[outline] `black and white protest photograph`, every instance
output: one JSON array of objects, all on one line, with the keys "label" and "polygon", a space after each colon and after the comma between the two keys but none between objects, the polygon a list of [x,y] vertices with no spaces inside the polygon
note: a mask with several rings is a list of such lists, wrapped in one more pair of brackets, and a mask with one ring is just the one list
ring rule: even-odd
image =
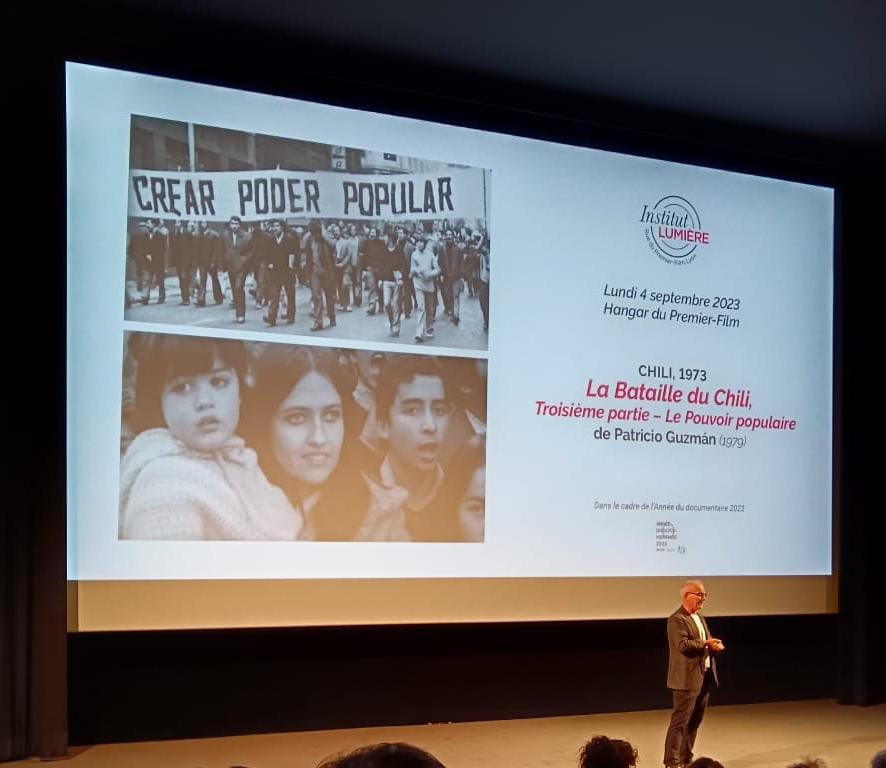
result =
[{"label": "black and white protest photograph", "polygon": [[479,359],[234,339],[133,332],[124,335],[119,523],[118,538],[132,540],[479,542],[484,541],[487,377],[486,360]]},{"label": "black and white protest photograph", "polygon": [[400,155],[393,151],[358,149],[135,115],[131,119],[124,319],[131,321],[278,333],[471,350],[488,350],[491,243],[487,224],[491,173],[486,169]]}]

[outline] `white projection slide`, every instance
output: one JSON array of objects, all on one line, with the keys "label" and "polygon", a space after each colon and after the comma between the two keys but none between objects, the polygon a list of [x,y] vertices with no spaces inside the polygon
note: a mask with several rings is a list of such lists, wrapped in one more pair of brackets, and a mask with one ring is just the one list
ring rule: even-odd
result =
[{"label": "white projection slide", "polygon": [[78,580],[482,578],[816,575],[831,574],[834,193],[832,189],[75,64],[67,65],[68,261],[68,574]]}]

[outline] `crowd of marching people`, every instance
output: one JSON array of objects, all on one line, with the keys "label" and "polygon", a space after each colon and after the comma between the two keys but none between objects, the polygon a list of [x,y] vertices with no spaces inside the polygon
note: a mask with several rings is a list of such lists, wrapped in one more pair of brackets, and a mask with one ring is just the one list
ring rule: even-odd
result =
[{"label": "crowd of marching people", "polygon": [[329,541],[483,541],[485,520],[486,361],[460,358],[160,334],[130,333],[124,358],[119,535],[122,539]]},{"label": "crowd of marching people", "polygon": [[443,316],[456,327],[461,323],[461,297],[477,297],[481,308],[484,332],[489,328],[490,241],[486,230],[440,220],[378,224],[368,222],[311,220],[307,225],[289,225],[281,218],[272,218],[246,224],[237,216],[231,216],[223,232],[207,221],[176,221],[170,228],[157,219],[143,218],[128,239],[125,307],[165,303],[167,273],[172,268],[178,280],[180,304],[206,307],[208,299],[217,306],[230,297],[236,324],[245,322],[248,303],[253,303],[267,326],[296,323],[296,286],[310,288],[310,330],[319,331],[336,326],[336,313],[365,308],[366,315],[384,315],[391,337],[400,336],[403,319],[415,318],[410,329],[417,344],[433,338],[439,305],[443,307]]}]

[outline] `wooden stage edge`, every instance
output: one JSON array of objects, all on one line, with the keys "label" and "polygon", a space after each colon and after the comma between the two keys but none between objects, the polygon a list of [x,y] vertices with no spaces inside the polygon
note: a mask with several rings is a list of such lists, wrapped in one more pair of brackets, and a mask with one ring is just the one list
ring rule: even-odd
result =
[{"label": "wooden stage edge", "polygon": [[[431,751],[449,768],[576,768],[579,747],[595,734],[630,740],[639,751],[638,768],[661,765],[663,740],[669,714],[667,710],[652,711],[534,719],[335,730],[127,744],[109,744],[73,749],[70,757],[56,763],[81,768],[314,768],[321,759],[336,752],[381,741],[407,741]],[[867,768],[874,753],[886,747],[886,704],[865,708],[839,705],[832,700],[809,701],[709,707],[696,747],[696,756],[707,755],[718,759],[727,768],[783,768],[804,756],[822,757],[829,768]],[[34,766],[35,760],[5,764],[11,766]]]}]

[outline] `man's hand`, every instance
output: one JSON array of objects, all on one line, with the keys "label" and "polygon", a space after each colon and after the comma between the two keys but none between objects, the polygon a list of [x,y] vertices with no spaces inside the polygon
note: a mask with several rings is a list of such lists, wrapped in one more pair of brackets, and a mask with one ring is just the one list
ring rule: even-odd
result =
[{"label": "man's hand", "polygon": [[721,640],[717,638],[708,638],[705,643],[709,650],[716,652],[720,652],[725,650],[725,646]]}]

